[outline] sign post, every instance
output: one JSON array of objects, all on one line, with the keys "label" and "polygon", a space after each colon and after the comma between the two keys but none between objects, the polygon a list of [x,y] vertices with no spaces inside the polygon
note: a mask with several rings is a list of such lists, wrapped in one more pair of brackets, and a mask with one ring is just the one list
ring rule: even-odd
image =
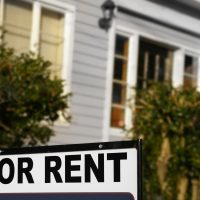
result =
[{"label": "sign post", "polygon": [[135,141],[110,142],[100,143],[78,144],[41,147],[34,147],[18,149],[10,149],[1,151],[0,156],[0,199],[15,200],[49,200],[53,199],[62,200],[94,200],[103,200],[142,200],[141,161],[141,140]]}]

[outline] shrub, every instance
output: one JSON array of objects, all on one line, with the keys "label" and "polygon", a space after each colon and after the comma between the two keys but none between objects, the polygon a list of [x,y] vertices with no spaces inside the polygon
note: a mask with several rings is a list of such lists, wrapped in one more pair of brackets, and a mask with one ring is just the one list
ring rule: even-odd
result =
[{"label": "shrub", "polygon": [[68,107],[68,99],[69,95],[64,95],[63,90],[63,82],[59,79],[50,80],[50,69],[49,71],[50,62],[46,61],[42,58],[31,53],[24,53],[17,56],[14,50],[1,45],[0,48],[0,147],[20,147],[26,145],[30,145],[32,146],[40,144],[45,144],[53,134],[51,127],[54,121],[58,119],[59,115],[58,112],[62,113],[66,120],[69,120],[69,116],[67,111]]},{"label": "shrub", "polygon": [[161,199],[172,200],[178,199],[179,200],[191,199],[190,196],[194,199],[198,188],[197,184],[200,176],[200,93],[191,88],[173,88],[169,85],[162,84],[153,84],[149,88],[138,92],[134,113],[134,125],[130,132],[132,132],[133,138],[138,137],[143,137],[144,141],[144,181],[145,199],[154,200],[160,195]]}]

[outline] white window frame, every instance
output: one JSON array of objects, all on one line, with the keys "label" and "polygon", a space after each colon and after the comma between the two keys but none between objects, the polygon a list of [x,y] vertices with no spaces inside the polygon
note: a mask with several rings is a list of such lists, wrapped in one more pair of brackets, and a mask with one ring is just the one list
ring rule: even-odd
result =
[{"label": "white window frame", "polygon": [[[134,91],[132,88],[136,86],[136,84],[137,78],[136,80],[137,72],[137,65],[139,37],[138,34],[136,34],[129,30],[125,30],[120,28],[115,27],[115,25],[113,22],[113,26],[110,32],[109,37],[109,49],[107,75],[106,91],[105,98],[106,96],[105,103],[104,121],[103,134],[103,141],[108,141],[110,136],[110,135],[117,136],[122,136],[123,134],[122,135],[123,130],[119,128],[114,128],[110,126],[111,111],[112,99],[112,91],[113,73],[114,69],[113,67],[114,63],[115,45],[115,40],[116,34],[118,34],[127,37],[129,41],[128,52],[127,73],[127,90],[126,99],[129,99],[133,94],[134,96]],[[125,126],[126,128],[130,128],[132,123],[131,116],[132,116],[132,112],[130,107],[126,106],[125,113]]]},{"label": "white window frame", "polygon": [[[183,61],[185,64],[185,56],[189,56],[197,58],[197,77],[195,78],[197,78],[196,82],[197,80],[196,84],[197,90],[200,91],[200,55],[195,52],[192,52],[188,50],[185,50],[184,52],[184,56]],[[183,86],[184,78],[184,65],[183,67],[183,77],[182,84]]]},{"label": "white window frame", "polygon": [[[116,34],[121,34],[129,37],[129,44],[128,67],[128,84],[129,86],[127,97],[128,98],[135,94],[134,90],[130,88],[131,87],[135,87],[137,83],[137,74],[139,46],[139,41],[140,37],[148,38],[148,39],[162,43],[166,44],[175,48],[173,56],[172,71],[172,86],[177,87],[183,85],[184,62],[184,58],[186,54],[191,53],[189,55],[198,57],[198,62],[197,90],[200,91],[200,50],[198,49],[192,48],[179,43],[175,43],[170,41],[166,41],[166,39],[162,37],[158,37],[151,34],[126,27],[120,24],[116,24],[116,20],[112,26],[109,33],[109,45],[108,52],[107,73],[107,77],[105,97],[105,105],[103,127],[103,141],[107,141],[113,138],[124,138],[123,130],[119,128],[112,128],[110,125],[112,98],[112,79],[114,62],[113,61],[115,48],[115,40]],[[132,125],[132,111],[127,108],[125,115],[125,127],[130,128]],[[134,98],[133,100],[133,106],[134,104]]]},{"label": "white window frame", "polygon": [[[73,60],[74,38],[75,16],[76,12],[76,8],[74,5],[70,5],[67,3],[62,2],[58,0],[36,0],[38,1],[32,0],[17,0],[19,1],[23,1],[32,4],[32,25],[31,30],[30,49],[32,52],[38,54],[39,40],[40,30],[41,14],[41,10],[42,8],[46,8],[49,10],[56,11],[64,15],[64,31],[63,35],[64,39],[63,52],[63,65],[61,75],[61,77],[64,81],[64,86],[63,90],[65,95],[71,91],[71,77]],[[4,4],[5,0],[0,0],[0,26],[3,26]],[[60,119],[55,123],[58,125],[63,125],[69,126],[61,116]]]}]

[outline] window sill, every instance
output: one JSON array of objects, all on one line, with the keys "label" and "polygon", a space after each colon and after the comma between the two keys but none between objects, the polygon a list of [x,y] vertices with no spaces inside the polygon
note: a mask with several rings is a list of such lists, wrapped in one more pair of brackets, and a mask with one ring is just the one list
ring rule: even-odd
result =
[{"label": "window sill", "polygon": [[110,127],[109,131],[109,135],[121,138],[124,138],[125,136],[125,131],[123,129],[119,128],[114,128]]},{"label": "window sill", "polygon": [[70,123],[66,121],[63,121],[59,120],[55,122],[54,125],[55,126],[61,126],[67,128],[69,127]]}]

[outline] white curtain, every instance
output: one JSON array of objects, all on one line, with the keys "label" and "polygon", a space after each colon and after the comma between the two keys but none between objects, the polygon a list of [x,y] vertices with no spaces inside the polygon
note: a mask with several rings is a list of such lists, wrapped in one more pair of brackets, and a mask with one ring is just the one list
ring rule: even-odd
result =
[{"label": "white curtain", "polygon": [[10,0],[5,0],[4,17],[3,22],[3,26],[5,30],[4,38],[4,42],[7,43],[8,46],[13,48],[17,50],[15,52],[20,53],[29,51],[30,47],[31,24],[32,22],[32,4],[26,3],[26,2]]},{"label": "white curtain", "polygon": [[60,78],[61,76],[62,63],[63,55],[63,46],[64,40],[63,35],[64,29],[64,15],[60,13],[51,10],[43,9],[42,10],[41,14],[40,43],[39,41],[40,46],[39,50],[40,55],[44,57],[47,60],[51,61],[52,65],[51,68],[51,72],[52,78],[56,76],[56,77]]}]

